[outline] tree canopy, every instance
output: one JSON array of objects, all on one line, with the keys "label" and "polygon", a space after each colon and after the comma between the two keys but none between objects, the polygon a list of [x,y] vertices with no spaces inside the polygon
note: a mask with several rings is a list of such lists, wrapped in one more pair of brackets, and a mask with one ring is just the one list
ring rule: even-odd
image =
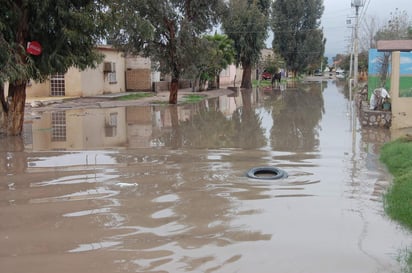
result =
[{"label": "tree canopy", "polygon": [[320,27],[320,20],[324,9],[322,0],[297,0],[293,1],[285,0],[275,0],[272,5],[272,19],[271,26],[274,33],[274,39],[272,44],[275,51],[279,52],[285,61],[288,69],[296,73],[304,71],[310,65],[316,63],[320,65],[324,53],[326,40],[323,36],[323,31]]},{"label": "tree canopy", "polygon": [[196,58],[196,53],[203,49],[204,44],[200,40],[200,36],[215,25],[224,6],[222,0],[160,0],[156,1],[148,0],[122,0],[112,5],[112,11],[117,19],[117,24],[112,32],[112,39],[116,45],[130,52],[140,53],[156,62],[160,64],[159,68],[162,72],[170,74],[172,78],[172,84],[170,92],[169,102],[174,104],[177,103],[177,85],[179,80],[189,67],[193,68],[192,63]]},{"label": "tree canopy", "polygon": [[[105,35],[105,26],[110,19],[106,13],[108,0],[85,0],[79,1],[57,0],[53,1],[43,0],[1,0],[0,19],[0,99],[1,103],[0,112],[0,133],[11,135],[21,134],[22,129],[25,99],[25,91],[26,83],[29,79],[38,80],[43,80],[51,74],[66,72],[68,68],[73,66],[82,69],[95,66],[101,60],[101,56],[95,50],[95,46]],[[39,41],[42,50],[40,55],[30,55],[26,50],[27,44],[34,41]],[[4,83],[9,81],[8,98],[5,100]]]},{"label": "tree canopy", "polygon": [[[2,20],[0,27],[1,33],[0,39],[1,53],[0,81],[29,80],[27,79],[42,80],[50,74],[58,72],[65,73],[69,67],[73,66],[83,69],[94,65],[102,58],[95,50],[96,45],[104,35],[104,26],[106,21],[104,9],[106,5],[105,1],[72,1],[58,0],[54,1],[26,0],[13,1],[9,0],[3,1],[0,13]],[[37,56],[28,54],[25,49],[29,41],[38,41],[42,47],[42,53]]]},{"label": "tree canopy", "polygon": [[235,59],[237,65],[242,65],[243,71],[241,87],[244,88],[251,88],[251,74],[252,66],[256,64],[259,60],[262,48],[265,48],[265,41],[268,36],[267,31],[269,24],[269,16],[268,12],[270,7],[270,0],[250,1],[252,0],[230,0],[228,5],[229,7],[228,12],[222,19],[222,27],[226,35],[234,41],[234,47],[236,54]]},{"label": "tree canopy", "polygon": [[218,34],[212,35],[206,35],[205,37],[209,42],[210,46],[207,51],[208,61],[207,68],[210,79],[217,81],[215,87],[219,88],[219,75],[222,70],[226,68],[233,63],[235,54],[233,46],[233,41],[226,35]]}]

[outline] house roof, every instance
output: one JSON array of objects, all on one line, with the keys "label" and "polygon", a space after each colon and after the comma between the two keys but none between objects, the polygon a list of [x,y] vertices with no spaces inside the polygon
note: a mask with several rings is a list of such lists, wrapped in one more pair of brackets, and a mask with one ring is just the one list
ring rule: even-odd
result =
[{"label": "house roof", "polygon": [[412,51],[412,40],[379,40],[381,41],[377,41],[377,47],[378,51],[400,51],[407,52]]}]

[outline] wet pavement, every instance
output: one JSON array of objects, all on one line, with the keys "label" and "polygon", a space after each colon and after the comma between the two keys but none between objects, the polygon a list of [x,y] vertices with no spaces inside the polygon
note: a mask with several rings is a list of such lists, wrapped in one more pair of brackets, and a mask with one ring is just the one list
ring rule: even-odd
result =
[{"label": "wet pavement", "polygon": [[[390,140],[389,130],[361,129],[343,87],[332,80],[326,82],[287,87],[283,90],[253,90],[209,99],[200,103],[175,106],[156,105],[112,107],[85,109],[57,109],[35,112],[25,125],[23,138],[0,139],[0,272],[54,272],[242,272],[369,273],[406,272],[405,260],[412,243],[411,233],[390,220],[383,211],[382,195],[392,179],[379,161],[379,149],[383,142]],[[246,172],[256,166],[275,166],[287,172],[289,177],[273,180],[256,180],[245,177]]]}]

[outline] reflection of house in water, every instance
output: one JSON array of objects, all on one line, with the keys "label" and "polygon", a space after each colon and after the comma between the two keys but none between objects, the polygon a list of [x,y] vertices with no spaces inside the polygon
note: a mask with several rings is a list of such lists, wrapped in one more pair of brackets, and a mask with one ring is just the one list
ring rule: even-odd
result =
[{"label": "reflection of house in water", "polygon": [[146,106],[144,107],[127,107],[126,110],[128,147],[149,147],[152,134],[152,106]]},{"label": "reflection of house in water", "polygon": [[[29,142],[34,150],[68,150],[121,147],[138,148],[146,148],[166,145],[163,138],[172,132],[173,128],[184,122],[190,120],[196,113],[204,111],[219,111],[229,119],[235,110],[243,105],[241,96],[230,97],[226,96],[219,97],[193,104],[174,106],[137,106],[110,108],[69,110],[43,113],[40,119],[33,120],[31,124],[25,123],[26,148]],[[251,92],[253,102],[257,100],[257,93]]]},{"label": "reflection of house in water", "polygon": [[66,149],[87,149],[99,147],[109,147],[124,146],[127,140],[125,118],[125,107],[121,108],[96,109],[80,110],[73,110],[53,112],[46,112],[42,114],[41,119],[36,120],[31,124],[32,135],[31,140],[32,148],[36,150],[51,149],[63,150]]}]

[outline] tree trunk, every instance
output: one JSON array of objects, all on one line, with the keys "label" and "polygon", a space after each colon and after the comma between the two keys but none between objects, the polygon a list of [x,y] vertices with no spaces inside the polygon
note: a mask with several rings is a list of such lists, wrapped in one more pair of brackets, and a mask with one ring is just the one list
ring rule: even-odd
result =
[{"label": "tree trunk", "polygon": [[241,86],[239,87],[248,89],[252,88],[251,76],[252,74],[252,69],[251,65],[245,65],[244,64],[243,69],[242,79]]},{"label": "tree trunk", "polygon": [[24,116],[26,96],[26,82],[21,83],[11,83],[9,86],[9,91],[7,99],[7,108],[2,103],[0,123],[1,121],[0,133],[5,135],[12,136],[21,135],[23,128]]},{"label": "tree trunk", "polygon": [[169,106],[171,121],[172,127],[171,146],[173,149],[177,149],[182,147],[182,137],[181,130],[179,124],[178,110],[177,106],[171,106],[170,108]]},{"label": "tree trunk", "polygon": [[171,82],[170,92],[169,99],[169,103],[172,104],[177,104],[178,94],[178,79],[174,78],[173,78]]}]

